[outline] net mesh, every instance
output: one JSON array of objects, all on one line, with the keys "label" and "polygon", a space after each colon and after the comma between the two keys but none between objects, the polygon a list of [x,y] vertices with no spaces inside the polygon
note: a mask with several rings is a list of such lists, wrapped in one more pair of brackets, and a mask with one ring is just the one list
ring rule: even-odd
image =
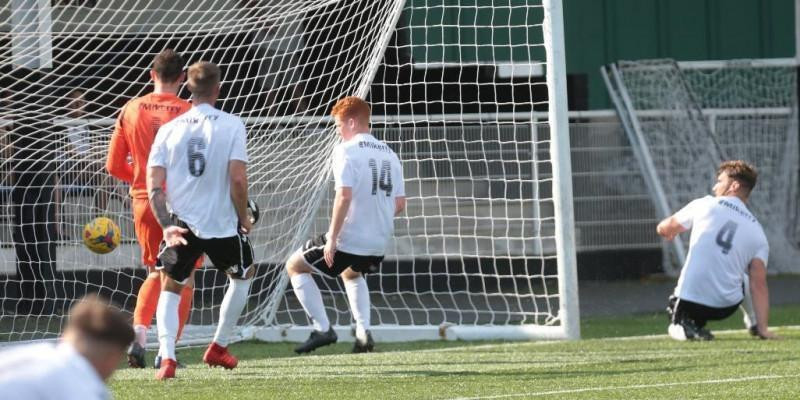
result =
[{"label": "net mesh", "polygon": [[622,86],[629,98],[629,114],[635,118],[640,128],[640,149],[652,159],[653,170],[648,172],[657,176],[670,209],[674,212],[694,198],[709,194],[720,160],[741,159],[754,164],[759,172],[758,184],[749,201],[749,206],[764,228],[770,244],[770,269],[782,272],[797,272],[796,258],[800,255],[796,230],[798,145],[797,140],[797,67],[788,64],[762,63],[746,60],[718,63],[714,65],[690,64],[679,67],[673,60],[620,61],[618,68]]},{"label": "net mesh", "polygon": [[[130,311],[144,275],[134,233],[127,186],[106,175],[104,166],[111,126],[122,104],[151,90],[147,77],[153,57],[164,48],[175,48],[191,63],[202,59],[219,64],[223,72],[222,92],[216,107],[243,117],[248,133],[250,196],[260,205],[262,217],[251,236],[258,270],[239,328],[310,324],[288,285],[283,263],[304,240],[327,230],[333,189],[328,173],[330,151],[338,141],[327,113],[335,100],[346,95],[366,96],[373,106],[373,134],[399,153],[405,172],[408,209],[396,222],[396,233],[379,274],[368,277],[375,325],[436,326],[443,324],[486,325],[559,325],[559,305],[548,123],[533,120],[533,110],[547,110],[547,89],[544,78],[543,10],[539,2],[494,2],[490,5],[391,0],[361,1],[307,0],[138,2],[125,0],[70,6],[33,0],[19,0],[0,15],[12,29],[0,33],[3,88],[2,197],[0,263],[2,270],[0,337],[15,341],[57,336],[64,306],[87,291],[104,293]],[[210,267],[197,272],[194,308],[184,340],[207,340],[216,322],[227,277]],[[83,225],[100,214],[110,217],[121,226],[122,244],[107,256],[90,253],[81,242]],[[333,325],[351,325],[351,318],[341,281],[316,274]]]}]

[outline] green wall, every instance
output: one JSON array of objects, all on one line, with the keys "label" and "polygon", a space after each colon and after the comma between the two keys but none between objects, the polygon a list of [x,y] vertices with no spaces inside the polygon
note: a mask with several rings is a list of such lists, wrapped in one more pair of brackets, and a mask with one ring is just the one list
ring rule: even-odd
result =
[{"label": "green wall", "polygon": [[789,57],[794,57],[794,0],[564,0],[565,37],[568,73],[584,73],[589,75],[590,109],[611,107],[599,71],[601,65],[624,59],[661,58],[674,58],[678,60],[698,60]]},{"label": "green wall", "polygon": [[482,63],[537,60],[545,60],[542,46],[530,46],[526,43],[543,43],[542,30],[535,24],[540,24],[543,17],[542,9],[538,7],[532,8],[532,4],[541,4],[539,0],[407,0],[407,7],[403,19],[409,28],[408,34],[412,47],[412,56],[415,63],[440,63],[445,62]]},{"label": "green wall", "polygon": [[[599,71],[602,65],[622,59],[667,58],[682,60],[794,57],[794,0],[563,0],[567,67],[570,74],[587,74],[589,78],[589,106],[594,109],[611,107]],[[541,43],[541,30],[537,25],[541,20],[541,9],[529,6],[541,4],[539,0],[407,0],[415,11],[405,13],[404,19],[412,45],[412,57],[417,63],[464,62],[498,63],[511,61],[544,60],[541,46],[530,46],[524,43]],[[491,24],[512,26],[511,34],[505,29],[492,29]]]}]

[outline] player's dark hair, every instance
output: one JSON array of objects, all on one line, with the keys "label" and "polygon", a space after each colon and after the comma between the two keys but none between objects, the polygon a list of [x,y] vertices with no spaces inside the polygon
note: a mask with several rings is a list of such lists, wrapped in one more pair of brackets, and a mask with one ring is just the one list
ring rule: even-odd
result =
[{"label": "player's dark hair", "polygon": [[127,318],[121,311],[99,296],[94,294],[90,294],[75,302],[71,308],[65,331],[70,330],[75,331],[84,337],[97,341],[113,344],[125,349],[133,342],[135,334]]},{"label": "player's dark hair", "polygon": [[215,88],[220,82],[221,76],[220,68],[215,64],[204,61],[200,61],[191,65],[188,70],[188,86],[194,97],[202,98],[206,98],[212,95]]},{"label": "player's dark hair", "polygon": [[755,168],[746,162],[741,160],[722,161],[717,172],[718,175],[725,171],[728,177],[737,181],[749,191],[752,191],[756,184],[758,174]]},{"label": "player's dark hair", "polygon": [[66,100],[66,104],[68,108],[74,108],[75,102],[77,100],[82,100],[85,104],[85,91],[81,88],[73,88],[67,92]]},{"label": "player's dark hair", "polygon": [[79,88],[73,88],[67,92],[67,97],[73,98],[78,97],[83,97],[85,94],[85,90],[81,88],[77,87]]},{"label": "player's dark hair", "polygon": [[178,53],[171,49],[165,49],[156,56],[153,62],[153,70],[161,81],[169,83],[177,81],[185,65],[184,59]]},{"label": "player's dark hair", "polygon": [[354,96],[348,96],[337,101],[331,111],[331,116],[338,117],[342,119],[347,118],[354,118],[365,124],[369,124],[371,112],[369,104],[361,98]]}]

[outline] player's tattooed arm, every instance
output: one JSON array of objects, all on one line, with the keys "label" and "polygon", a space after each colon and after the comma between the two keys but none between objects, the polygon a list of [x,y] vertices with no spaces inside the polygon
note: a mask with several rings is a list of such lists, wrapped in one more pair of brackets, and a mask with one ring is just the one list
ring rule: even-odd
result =
[{"label": "player's tattooed arm", "polygon": [[169,211],[167,210],[166,201],[166,195],[162,187],[152,187],[149,192],[149,198],[152,212],[163,229],[173,224],[171,220]]},{"label": "player's tattooed arm", "polygon": [[166,204],[167,200],[164,188],[167,176],[165,168],[158,166],[149,166],[147,172],[146,181],[151,211],[163,229],[175,224],[173,224]]},{"label": "player's tattooed arm", "polygon": [[169,247],[173,246],[186,245],[187,241],[183,235],[187,233],[188,229],[182,228],[174,224],[167,209],[167,203],[166,194],[163,189],[166,179],[166,171],[163,167],[155,166],[148,167],[147,180],[148,195],[152,212],[163,229],[163,241]]}]

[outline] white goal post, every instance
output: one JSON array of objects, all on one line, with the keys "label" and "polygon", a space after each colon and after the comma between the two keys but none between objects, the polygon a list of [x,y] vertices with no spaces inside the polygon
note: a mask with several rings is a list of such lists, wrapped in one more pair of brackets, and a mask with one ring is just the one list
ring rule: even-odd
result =
[{"label": "white goal post", "polygon": [[[103,168],[111,129],[120,105],[151,90],[146,77],[154,54],[172,47],[191,62],[203,59],[221,65],[224,89],[217,106],[244,118],[248,132],[250,196],[259,204],[263,215],[251,236],[258,272],[236,334],[239,340],[305,341],[311,326],[290,287],[283,263],[303,241],[326,230],[331,206],[330,154],[338,139],[328,112],[337,99],[350,94],[366,98],[373,107],[372,133],[392,147],[404,163],[408,210],[395,220],[396,232],[379,273],[367,275],[372,304],[372,331],[376,341],[510,339],[578,339],[580,335],[561,0],[431,5],[422,0],[284,0],[262,1],[210,0],[147,3],[124,0],[80,6],[30,0],[20,0],[0,17],[17,28],[0,32],[0,40],[13,41],[17,31],[40,40],[17,41],[14,59],[42,58],[41,42],[49,44],[47,63],[18,65],[10,59],[0,59],[0,75],[3,85],[0,134],[0,341],[40,340],[57,336],[66,305],[86,292],[101,292],[131,311],[144,274],[135,238],[126,186],[107,175]],[[197,272],[194,309],[180,344],[206,343],[212,337],[227,279],[209,266]],[[90,253],[81,243],[82,225],[100,214],[114,219],[122,229],[122,244],[107,256]],[[352,340],[352,321],[341,281],[315,273],[332,324],[343,341]],[[36,121],[25,130],[33,140],[23,140],[18,132],[23,121]],[[20,220],[21,213],[36,209],[38,217]],[[52,22],[45,30],[41,26],[42,14]]]}]

